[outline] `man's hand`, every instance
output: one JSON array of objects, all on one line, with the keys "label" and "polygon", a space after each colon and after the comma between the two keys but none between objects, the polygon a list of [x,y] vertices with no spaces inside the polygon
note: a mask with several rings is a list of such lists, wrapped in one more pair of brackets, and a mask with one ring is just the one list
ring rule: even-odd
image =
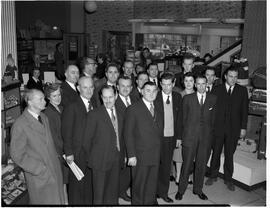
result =
[{"label": "man's hand", "polygon": [[66,159],[67,163],[71,164],[74,160],[74,156],[72,155],[70,155],[66,157]]},{"label": "man's hand", "polygon": [[182,142],[182,140],[177,140],[176,143],[176,148],[179,148],[181,146]]},{"label": "man's hand", "polygon": [[130,157],[132,158],[128,158],[128,165],[131,166],[136,166],[137,161],[136,157]]},{"label": "man's hand", "polygon": [[243,139],[246,137],[246,129],[241,129],[240,134],[240,138]]}]

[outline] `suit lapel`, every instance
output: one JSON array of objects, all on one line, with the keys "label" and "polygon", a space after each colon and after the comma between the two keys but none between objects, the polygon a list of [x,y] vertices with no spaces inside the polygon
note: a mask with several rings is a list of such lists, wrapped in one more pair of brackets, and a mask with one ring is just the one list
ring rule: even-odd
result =
[{"label": "suit lapel", "polygon": [[82,109],[82,112],[83,110],[86,115],[87,112],[86,107],[81,97],[79,97],[79,103],[77,104],[79,104],[78,108],[81,109]]},{"label": "suit lapel", "polygon": [[111,120],[110,116],[107,111],[104,105],[102,105],[102,109],[103,115],[105,121],[111,129],[111,131],[115,133],[115,131]]},{"label": "suit lapel", "polygon": [[164,107],[162,93],[163,92],[159,91],[157,97],[156,98],[156,102],[155,103],[157,104],[157,108],[161,109],[160,110],[161,115],[164,115]]}]

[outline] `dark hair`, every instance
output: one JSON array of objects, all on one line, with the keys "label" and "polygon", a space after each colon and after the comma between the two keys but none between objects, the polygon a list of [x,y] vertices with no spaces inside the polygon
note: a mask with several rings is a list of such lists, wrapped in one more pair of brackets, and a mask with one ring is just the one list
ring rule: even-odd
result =
[{"label": "dark hair", "polygon": [[124,67],[125,63],[132,63],[134,65],[132,60],[128,59],[124,61],[123,65]]},{"label": "dark hair", "polygon": [[120,75],[118,78],[117,83],[118,86],[119,84],[119,80],[121,79],[126,80],[130,80],[132,85],[132,81],[130,77],[124,75]]},{"label": "dark hair", "polygon": [[209,67],[207,67],[204,72],[205,75],[207,70],[211,70],[215,72],[213,73],[216,74],[215,68]]},{"label": "dark hair", "polygon": [[55,83],[46,83],[45,87],[44,88],[44,93],[46,98],[49,98],[52,92],[54,92],[58,90],[59,88],[61,93],[61,89],[59,84]]},{"label": "dark hair", "polygon": [[187,54],[184,54],[182,62],[183,64],[184,60],[188,59],[192,59],[194,63],[195,57],[194,58],[193,54],[189,53],[185,53]]},{"label": "dark hair", "polygon": [[116,88],[113,86],[105,84],[105,85],[102,86],[100,90],[100,95],[102,95],[103,91],[106,89],[112,89],[115,96],[116,94]]},{"label": "dark hair", "polygon": [[143,51],[148,50],[146,51],[150,52],[150,49],[147,47],[145,47],[141,50]]},{"label": "dark hair", "polygon": [[141,71],[143,72],[139,72],[137,75],[137,79],[136,77],[137,81],[139,77],[141,75],[147,75],[147,77],[149,77],[148,73],[145,71]]},{"label": "dark hair", "polygon": [[193,77],[193,78],[195,82],[195,78],[194,73],[190,72],[188,72],[184,74],[183,79],[183,80],[187,77]]},{"label": "dark hair", "polygon": [[162,74],[160,78],[161,83],[163,79],[165,80],[169,80],[170,79],[173,83],[175,81],[175,77],[173,73],[169,72],[166,72]]},{"label": "dark hair", "polygon": [[233,71],[238,72],[238,68],[234,66],[231,65],[231,66],[226,69],[224,73],[224,75],[227,75],[229,71]]},{"label": "dark hair", "polygon": [[150,66],[154,65],[152,66],[157,66],[157,70],[158,68],[158,67],[157,63],[151,62],[147,67],[147,71],[150,67]]},{"label": "dark hair", "polygon": [[109,68],[112,67],[116,67],[119,73],[120,73],[119,66],[118,68],[118,64],[114,63],[109,63],[105,69],[105,73],[107,73]]},{"label": "dark hair", "polygon": [[58,50],[60,45],[63,43],[60,42],[55,45],[56,50]]},{"label": "dark hair", "polygon": [[155,83],[150,81],[148,81],[145,83],[144,84],[142,87],[142,89],[144,89],[146,85],[152,86],[156,86],[157,87]]},{"label": "dark hair", "polygon": [[98,60],[98,58],[104,60],[102,61],[106,61],[106,57],[105,54],[101,53],[99,53],[98,55],[97,53],[96,60]]},{"label": "dark hair", "polygon": [[198,74],[196,77],[196,81],[198,79],[205,79],[207,83],[207,78],[203,75],[202,74]]}]

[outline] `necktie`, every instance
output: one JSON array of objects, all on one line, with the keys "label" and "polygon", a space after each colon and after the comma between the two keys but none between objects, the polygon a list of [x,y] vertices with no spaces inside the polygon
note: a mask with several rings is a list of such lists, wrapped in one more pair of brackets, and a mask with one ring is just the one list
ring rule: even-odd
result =
[{"label": "necktie", "polygon": [[210,86],[207,86],[207,92],[210,92]]},{"label": "necktie", "polygon": [[130,104],[128,98],[129,97],[125,97],[126,101],[126,106],[128,107]]},{"label": "necktie", "polygon": [[155,113],[154,112],[154,107],[152,103],[150,105],[150,112],[152,116],[153,118]]},{"label": "necktie", "polygon": [[38,121],[42,124],[43,124],[42,120],[40,116],[38,116]]},{"label": "necktie", "polygon": [[166,102],[166,104],[170,104],[170,98],[169,100],[170,96],[168,95]]},{"label": "necktie", "polygon": [[203,96],[202,94],[200,101],[200,106],[204,105],[203,104]]},{"label": "necktie", "polygon": [[77,93],[80,94],[79,90],[77,88],[76,84],[74,84],[75,88]]},{"label": "necktie", "polygon": [[116,126],[116,119],[114,114],[113,109],[109,109],[111,110],[111,118],[112,122],[116,135],[116,146],[118,150],[119,152],[120,150],[120,145],[117,131]]},{"label": "necktie", "polygon": [[92,110],[93,108],[93,107],[90,100],[88,102],[88,111]]},{"label": "necktie", "polygon": [[157,85],[156,81],[157,80],[153,79],[154,84]]},{"label": "necktie", "polygon": [[232,89],[230,88],[232,88],[231,85],[228,91],[228,94],[230,97]]}]

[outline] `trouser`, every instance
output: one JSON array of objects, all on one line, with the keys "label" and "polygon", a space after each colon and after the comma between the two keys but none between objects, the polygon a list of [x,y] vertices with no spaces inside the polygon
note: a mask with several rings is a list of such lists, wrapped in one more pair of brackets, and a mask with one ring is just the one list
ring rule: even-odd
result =
[{"label": "trouser", "polygon": [[131,167],[127,166],[123,167],[120,170],[119,187],[119,196],[121,196],[126,195],[127,191],[131,184]]}]

